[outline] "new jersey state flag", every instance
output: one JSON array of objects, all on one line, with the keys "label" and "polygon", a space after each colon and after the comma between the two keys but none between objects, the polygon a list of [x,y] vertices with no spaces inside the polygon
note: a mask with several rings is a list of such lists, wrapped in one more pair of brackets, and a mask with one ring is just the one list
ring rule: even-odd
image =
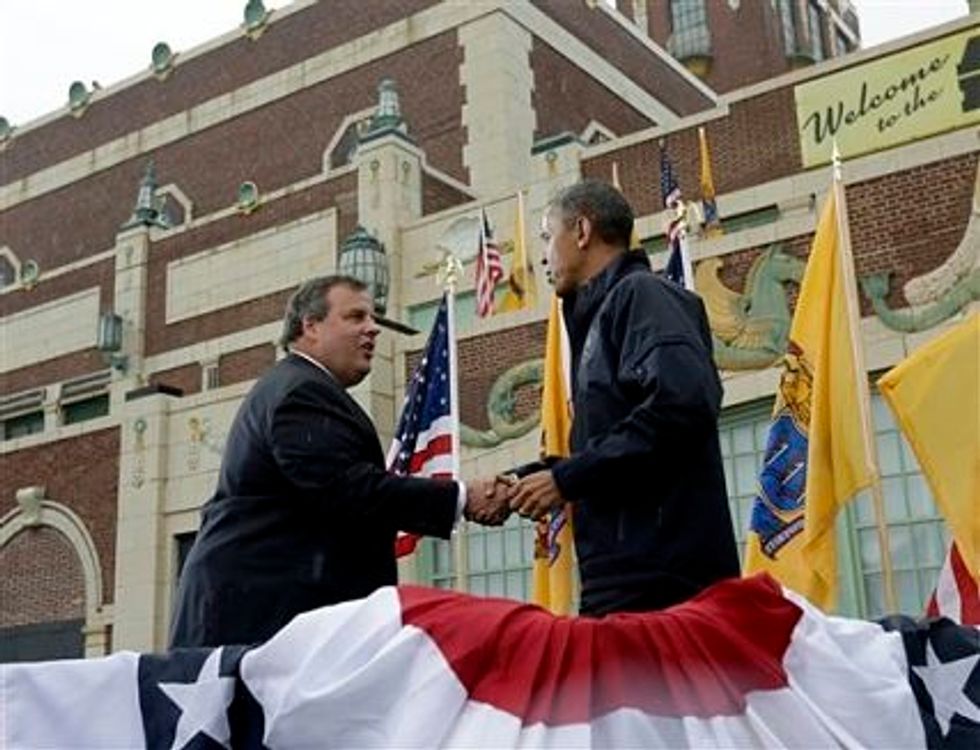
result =
[{"label": "new jersey state flag", "polygon": [[263,646],[186,649],[158,655],[123,653],[102,659],[3,665],[0,744],[5,750],[145,747],[154,749],[279,748],[747,748],[980,748],[980,648],[977,631],[946,620],[915,622],[902,617],[879,623],[828,617],[766,576],[720,582],[690,601],[661,612],[617,615],[599,619],[560,617],[529,604],[418,587],[382,588],[367,598],[301,614]]},{"label": "new jersey state flag", "polygon": [[860,490],[871,485],[875,476],[867,449],[858,386],[855,337],[861,335],[850,323],[838,220],[838,190],[831,189],[821,214],[797,300],[758,485],[751,514],[745,565],[747,574],[766,571],[825,610],[835,606],[837,566],[834,526],[837,510]]}]

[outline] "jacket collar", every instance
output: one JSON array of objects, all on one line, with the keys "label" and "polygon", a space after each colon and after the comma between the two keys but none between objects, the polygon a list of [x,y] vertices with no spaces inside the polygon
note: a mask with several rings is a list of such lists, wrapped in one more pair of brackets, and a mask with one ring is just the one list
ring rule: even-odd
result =
[{"label": "jacket collar", "polygon": [[599,273],[576,290],[574,294],[566,298],[564,306],[564,313],[572,328],[579,329],[588,326],[606,296],[620,279],[632,273],[650,271],[650,263],[645,251],[627,251],[611,262]]}]

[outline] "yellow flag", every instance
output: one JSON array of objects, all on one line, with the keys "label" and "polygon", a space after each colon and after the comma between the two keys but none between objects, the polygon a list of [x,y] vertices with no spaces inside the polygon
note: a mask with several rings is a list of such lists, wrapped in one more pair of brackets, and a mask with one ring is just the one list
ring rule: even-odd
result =
[{"label": "yellow flag", "polygon": [[704,127],[698,127],[700,159],[700,183],[702,203],[704,218],[704,234],[709,237],[719,236],[724,234],[718,213],[707,139]]},{"label": "yellow flag", "polygon": [[745,573],[767,571],[820,607],[832,608],[836,601],[837,565],[834,520],[840,507],[862,489],[871,485],[875,478],[862,416],[866,408],[866,393],[858,390],[856,341],[849,314],[835,191],[831,191],[819,220],[795,310],[756,498],[751,515]]},{"label": "yellow flag", "polygon": [[501,303],[500,310],[506,312],[533,307],[536,300],[536,286],[532,268],[528,260],[526,247],[523,196],[522,192],[518,191],[517,198],[517,212],[515,224],[514,246],[511,271],[508,281],[508,288]]},{"label": "yellow flag", "polygon": [[[632,228],[629,246],[630,250],[642,249],[642,244],[640,240],[635,220]],[[612,184],[621,194],[623,191],[620,183],[618,167],[618,162],[614,161],[612,164]]]},{"label": "yellow flag", "polygon": [[918,350],[887,373],[878,382],[879,389],[891,407],[916,456],[939,508],[947,522],[964,560],[974,578],[980,577],[980,313],[975,313],[957,326]]},{"label": "yellow flag", "polygon": [[[533,586],[532,601],[558,614],[569,614],[572,607],[574,580],[573,540],[570,504],[561,512],[552,514],[538,525],[533,566]],[[568,372],[568,348],[558,298],[553,294],[547,331],[541,411],[541,429],[542,453],[544,457],[564,457],[569,455],[569,440],[571,424]]]}]

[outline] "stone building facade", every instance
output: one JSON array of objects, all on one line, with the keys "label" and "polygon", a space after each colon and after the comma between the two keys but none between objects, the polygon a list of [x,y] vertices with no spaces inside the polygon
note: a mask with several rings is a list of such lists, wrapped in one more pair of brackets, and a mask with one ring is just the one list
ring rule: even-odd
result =
[{"label": "stone building facade", "polygon": [[[713,301],[766,299],[774,307],[769,349],[722,337],[715,342],[726,385],[722,438],[740,539],[775,383],[779,324],[787,322],[829,173],[801,123],[808,86],[893,66],[899,79],[908,56],[947,42],[961,49],[978,35],[976,16],[894,43],[718,94],[638,29],[635,16],[587,0],[318,2],[300,0],[194,50],[156,57],[150,70],[3,135],[0,141],[0,264],[10,269],[0,293],[3,336],[0,369],[0,641],[9,644],[3,658],[44,657],[163,647],[179,564],[198,524],[198,509],[212,492],[225,434],[241,399],[257,376],[274,362],[284,300],[301,279],[335,270],[345,240],[361,225],[384,246],[392,280],[386,315],[423,333],[382,335],[372,374],[353,393],[374,417],[383,441],[390,440],[404,386],[441,292],[435,274],[443,247],[455,249],[465,266],[458,302],[463,477],[499,471],[536,455],[539,386],[534,365],[544,351],[545,283],[533,308],[476,319],[473,295],[476,237],[465,234],[483,208],[506,248],[513,238],[518,190],[524,190],[532,260],[539,257],[532,233],[551,194],[584,176],[611,179],[615,168],[655,267],[665,262],[657,145],[663,138],[687,197],[698,195],[698,127],[709,137],[724,236],[691,241],[699,292]],[[950,120],[886,143],[846,147],[844,169],[858,277],[865,281],[862,325],[870,374],[882,371],[977,305],[977,119],[965,109]],[[532,532],[516,519],[500,530],[466,529],[451,544],[430,542],[402,566],[404,579],[526,598]],[[885,410],[876,407],[886,485],[899,552],[908,551],[906,611],[939,567],[944,533],[923,483]],[[844,523],[846,612],[880,612],[880,578],[868,540],[867,503],[859,500]],[[394,80],[401,109],[394,127],[378,128],[378,86]]]}]

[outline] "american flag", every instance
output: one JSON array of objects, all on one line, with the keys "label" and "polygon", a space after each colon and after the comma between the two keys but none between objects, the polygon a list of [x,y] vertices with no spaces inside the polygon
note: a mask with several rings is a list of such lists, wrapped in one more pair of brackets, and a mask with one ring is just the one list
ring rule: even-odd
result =
[{"label": "american flag", "polygon": [[660,152],[660,185],[665,207],[672,212],[667,229],[667,236],[670,254],[665,270],[666,277],[681,286],[685,285],[681,244],[681,234],[683,227],[683,219],[675,209],[682,197],[681,191],[665,147],[661,145]]},{"label": "american flag", "polygon": [[500,250],[492,235],[492,231],[484,209],[481,213],[481,220],[476,275],[477,314],[481,317],[486,317],[493,314],[494,308],[494,290],[496,285],[503,277],[503,269]]},{"label": "american flag", "polygon": [[927,604],[926,616],[931,617],[945,616],[960,624],[969,625],[980,625],[980,590],[960,552],[958,546],[953,542],[940,572],[936,587]]},{"label": "american flag", "polygon": [[[451,370],[450,349],[452,333],[450,329],[447,296],[443,295],[426,347],[409,383],[395,437],[388,452],[387,463],[389,472],[403,476],[407,475],[433,478],[453,478],[453,437],[455,421],[452,412],[451,385],[454,374]],[[412,534],[400,534],[396,542],[396,555],[400,557],[413,552],[420,536]]]}]

